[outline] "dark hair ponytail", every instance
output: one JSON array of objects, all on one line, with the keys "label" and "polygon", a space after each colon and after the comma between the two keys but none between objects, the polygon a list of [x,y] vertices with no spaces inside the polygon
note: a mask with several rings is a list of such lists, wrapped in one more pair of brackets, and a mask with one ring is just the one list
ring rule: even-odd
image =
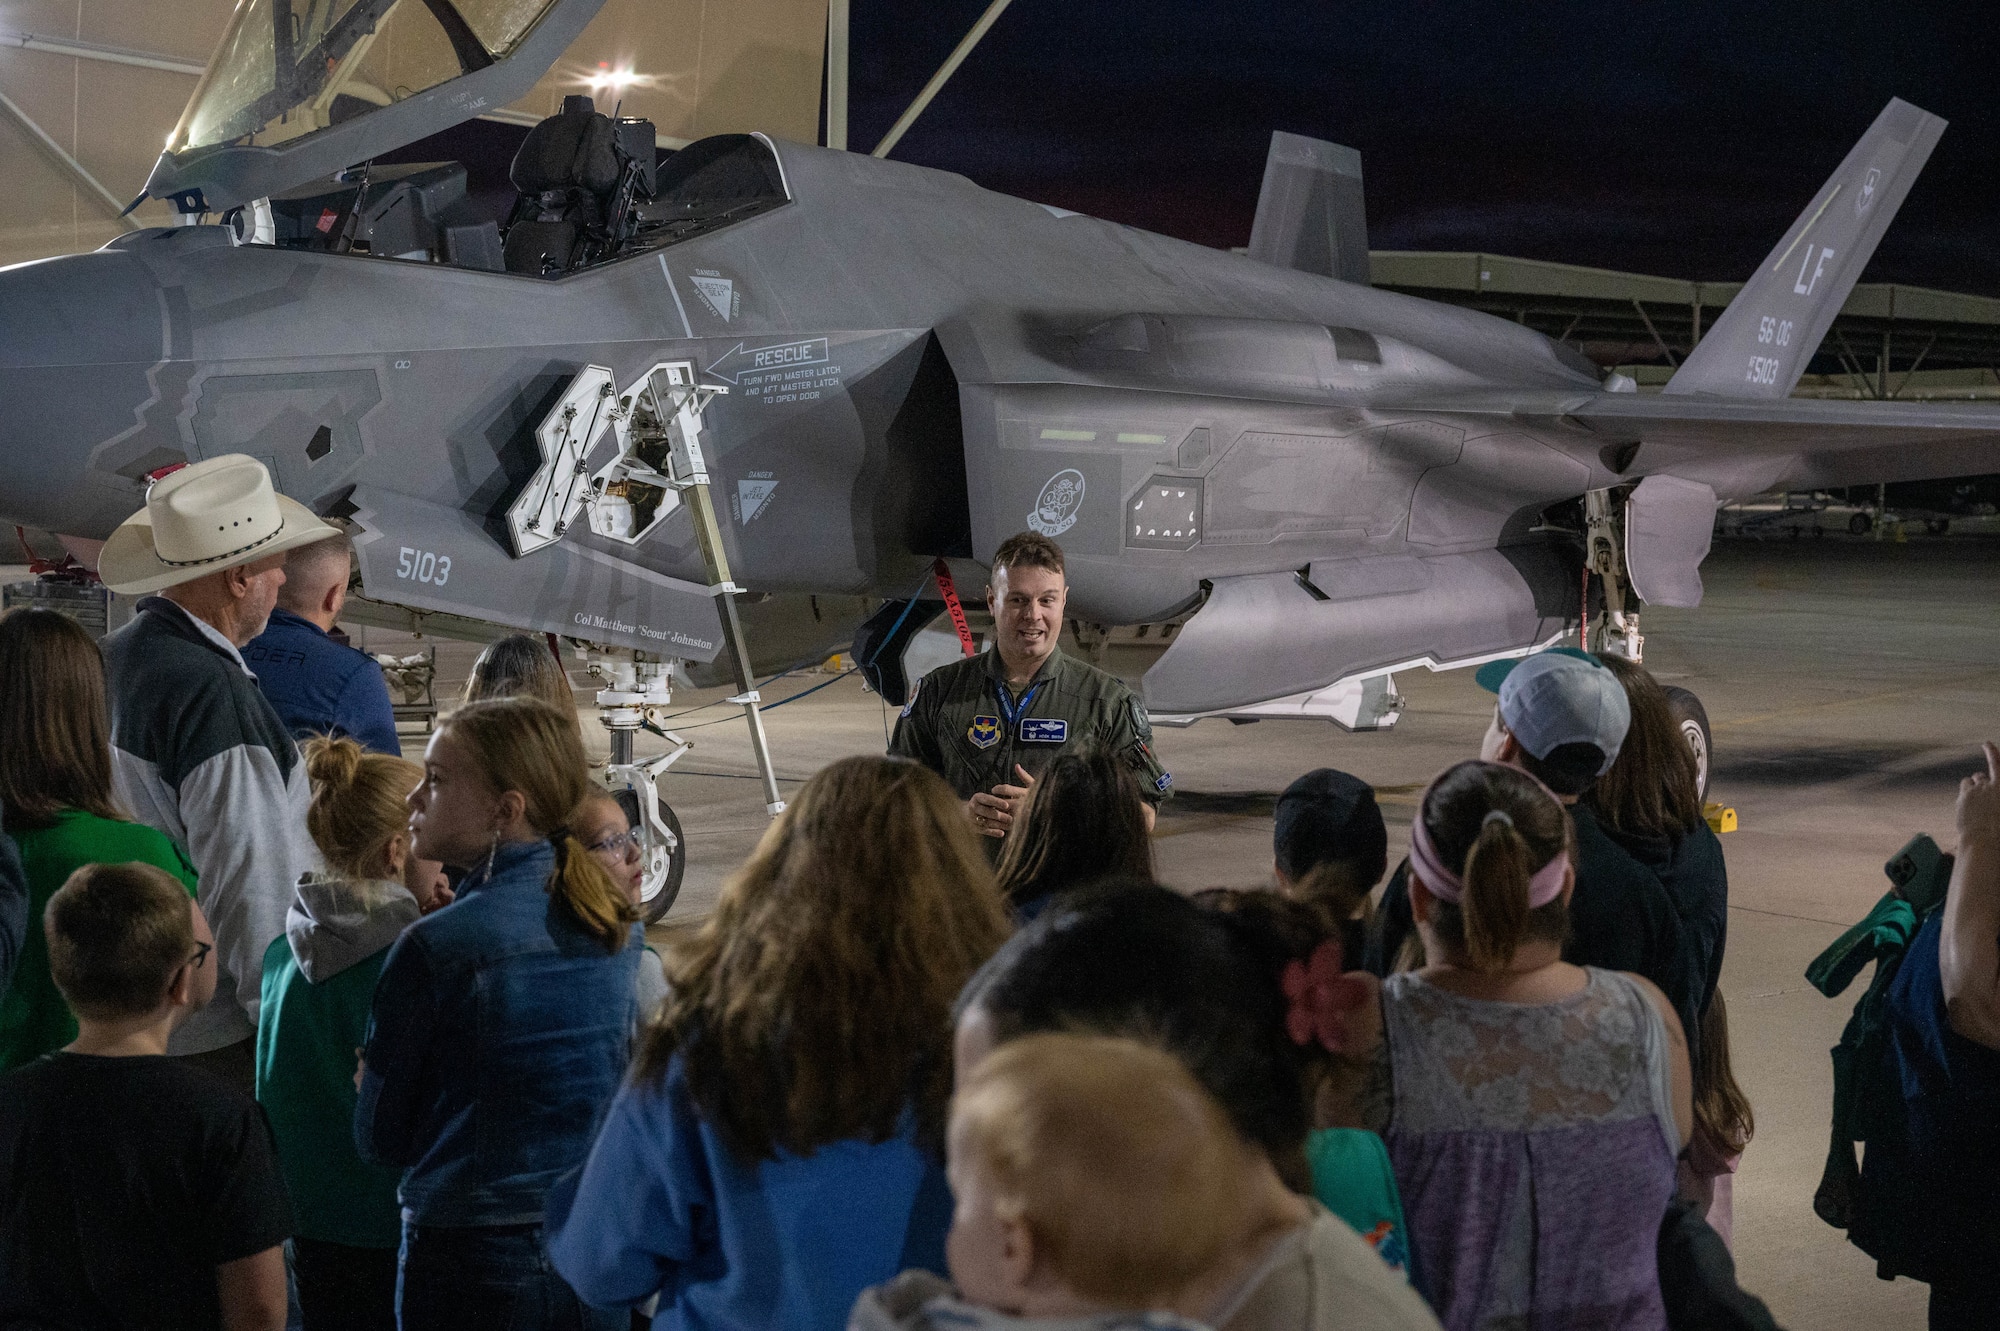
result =
[{"label": "dark hair ponytail", "polygon": [[1484,762],[1466,762],[1449,769],[1434,783],[1418,815],[1438,855],[1447,865],[1460,864],[1465,893],[1459,904],[1439,900],[1433,925],[1441,941],[1457,952],[1476,970],[1497,970],[1509,964],[1522,945],[1535,939],[1561,941],[1567,933],[1567,906],[1560,897],[1540,907],[1530,907],[1529,885],[1532,874],[1568,849],[1572,829],[1566,811],[1536,779],[1518,769]]},{"label": "dark hair ponytail", "polygon": [[1475,970],[1500,969],[1509,963],[1525,934],[1529,911],[1528,892],[1532,871],[1529,848],[1507,813],[1498,809],[1488,812],[1465,858],[1462,874],[1466,887],[1461,905],[1466,952]]}]

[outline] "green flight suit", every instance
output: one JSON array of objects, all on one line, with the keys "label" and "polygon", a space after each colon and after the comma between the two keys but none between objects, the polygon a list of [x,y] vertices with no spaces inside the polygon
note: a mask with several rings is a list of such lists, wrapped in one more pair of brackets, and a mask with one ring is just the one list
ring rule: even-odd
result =
[{"label": "green flight suit", "polygon": [[945,777],[962,800],[1000,785],[1018,785],[1017,763],[1037,777],[1056,754],[1091,746],[1121,756],[1133,772],[1143,798],[1156,806],[1168,797],[1173,782],[1153,752],[1151,725],[1133,692],[1114,676],[1056,650],[1017,697],[1007,687],[999,653],[993,650],[942,666],[923,677],[899,718],[888,753],[918,761]]}]

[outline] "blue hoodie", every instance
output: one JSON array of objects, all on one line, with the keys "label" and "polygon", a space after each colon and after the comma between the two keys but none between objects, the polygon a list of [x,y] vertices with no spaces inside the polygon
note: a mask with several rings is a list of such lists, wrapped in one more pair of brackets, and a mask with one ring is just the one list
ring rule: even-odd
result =
[{"label": "blue hoodie", "polygon": [[848,1138],[799,1156],[781,1150],[776,1159],[743,1162],[698,1113],[677,1054],[662,1079],[627,1086],[618,1094],[581,1176],[563,1180],[548,1201],[548,1250],[557,1270],[584,1301],[600,1307],[633,1306],[658,1293],[654,1331],[766,1327],[797,1331],[840,1331],[860,1292],[912,1267],[941,1271],[953,1203],[941,1164],[915,1143],[915,1113],[905,1112],[899,1133],[879,1143]]}]

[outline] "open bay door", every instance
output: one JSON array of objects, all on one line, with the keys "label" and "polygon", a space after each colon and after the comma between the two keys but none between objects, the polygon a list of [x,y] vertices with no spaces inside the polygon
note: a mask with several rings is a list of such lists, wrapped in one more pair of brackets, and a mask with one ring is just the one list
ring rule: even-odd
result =
[{"label": "open bay door", "polygon": [[594,17],[605,0],[243,0],[147,182],[146,194],[159,199],[199,191],[199,211],[220,211],[315,180],[512,102],[530,90]]}]

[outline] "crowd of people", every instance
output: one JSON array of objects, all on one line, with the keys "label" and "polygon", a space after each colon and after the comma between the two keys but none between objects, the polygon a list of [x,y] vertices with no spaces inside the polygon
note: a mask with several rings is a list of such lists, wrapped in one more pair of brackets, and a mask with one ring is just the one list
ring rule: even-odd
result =
[{"label": "crowd of people", "polygon": [[[1331,768],[1304,774],[1277,799],[1270,885],[1182,894],[1156,882],[1151,806],[1170,789],[1136,708],[1072,671],[1075,706],[1117,737],[985,771],[1006,793],[972,798],[932,765],[898,756],[843,758],[808,779],[698,925],[660,957],[639,928],[640,847],[625,807],[593,781],[568,681],[545,643],[521,636],[490,647],[416,763],[388,749],[375,700],[333,633],[346,538],[278,506],[247,474],[226,478],[229,503],[294,536],[290,552],[232,544],[209,559],[107,560],[106,581],[154,592],[102,649],[69,618],[32,608],[0,622],[0,1328],[565,1328],[1040,1328],[1047,1331],[1770,1327],[1769,1313],[1733,1279],[1729,1181],[1754,1126],[1732,1072],[1721,992],[1728,881],[1663,690],[1640,666],[1562,650],[1483,668],[1496,710],[1483,744],[1424,789],[1400,861],[1370,785]],[[1942,1150],[1981,1140],[1986,1176],[1952,1179],[1953,1198],[1989,1188],[2000,1073],[2000,750],[1964,786],[1951,894],[1908,964],[1908,1056],[1933,1055],[1926,1095]],[[1968,1203],[1932,1310],[1934,1328],[1988,1324],[1998,1244]],[[154,485],[153,522],[210,512],[211,462]],[[1010,657],[965,678],[996,691],[1011,726],[1047,672]],[[1010,545],[1035,575],[1062,569],[1034,540]],[[1042,623],[1051,603],[1032,596],[998,626]],[[301,672],[267,698],[265,673]]]}]

